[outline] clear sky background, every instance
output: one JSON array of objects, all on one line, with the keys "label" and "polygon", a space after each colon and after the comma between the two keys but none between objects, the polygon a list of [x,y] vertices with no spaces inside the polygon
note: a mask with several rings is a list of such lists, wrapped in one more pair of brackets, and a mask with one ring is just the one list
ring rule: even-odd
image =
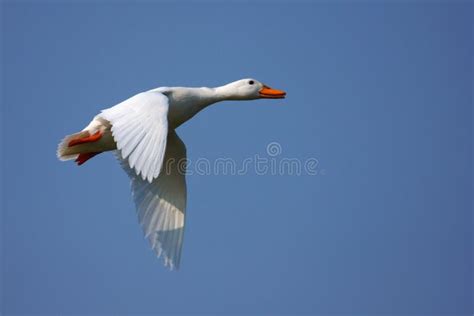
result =
[{"label": "clear sky background", "polygon": [[[473,2],[450,1],[356,2],[233,2],[225,5],[214,2],[180,4],[137,2],[115,4],[106,2],[32,3],[10,1],[2,4],[2,271],[2,312],[6,314],[171,314],[175,313],[362,314],[472,314],[472,104]],[[151,251],[137,222],[127,178],[111,154],[102,154],[81,167],[55,159],[56,144],[63,136],[82,129],[97,112],[139,92],[159,86],[215,86],[250,76],[288,92],[288,99],[222,103],[207,109],[177,131],[187,145],[189,159],[228,157],[238,160],[264,153],[268,142],[280,142],[284,156],[302,159],[316,157],[325,173],[314,176],[259,176],[253,173],[242,176],[188,176],[188,214],[181,270],[169,273]]]}]

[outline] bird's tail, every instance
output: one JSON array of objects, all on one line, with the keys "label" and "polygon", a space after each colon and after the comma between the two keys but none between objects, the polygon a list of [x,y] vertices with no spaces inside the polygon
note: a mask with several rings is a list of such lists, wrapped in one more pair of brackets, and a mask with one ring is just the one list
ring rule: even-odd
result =
[{"label": "bird's tail", "polygon": [[59,160],[64,161],[75,159],[77,159],[78,155],[82,152],[80,152],[80,148],[77,146],[70,146],[71,143],[75,140],[90,136],[88,131],[82,131],[77,133],[69,135],[63,138],[63,139],[59,144],[57,150],[57,156]]},{"label": "bird's tail", "polygon": [[105,151],[114,150],[116,146],[111,133],[109,123],[100,118],[95,118],[83,131],[66,136],[59,144],[57,150],[57,156],[60,161],[74,160],[79,166],[89,159],[100,153]]}]

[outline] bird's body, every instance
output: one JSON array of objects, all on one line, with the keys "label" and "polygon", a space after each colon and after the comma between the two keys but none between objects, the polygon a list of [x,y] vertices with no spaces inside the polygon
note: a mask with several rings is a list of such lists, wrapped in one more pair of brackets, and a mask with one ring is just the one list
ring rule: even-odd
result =
[{"label": "bird's body", "polygon": [[211,88],[163,87],[140,93],[110,108],[104,110],[99,114],[80,132],[65,137],[58,147],[57,157],[62,160],[75,159],[79,166],[99,153],[116,150],[117,156],[122,166],[132,180],[132,193],[137,209],[139,219],[145,234],[158,256],[163,256],[166,265],[172,269],[179,267],[183,236],[186,201],[185,165],[186,147],[174,130],[209,105],[224,100],[250,100],[260,98],[282,98],[286,95],[283,91],[272,89],[252,79],[243,79],[221,87]]}]

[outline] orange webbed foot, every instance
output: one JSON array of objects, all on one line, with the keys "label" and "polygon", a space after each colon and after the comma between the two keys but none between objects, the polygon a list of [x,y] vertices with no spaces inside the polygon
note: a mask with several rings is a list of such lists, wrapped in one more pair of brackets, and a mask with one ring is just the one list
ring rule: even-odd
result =
[{"label": "orange webbed foot", "polygon": [[79,166],[85,163],[85,162],[100,153],[98,152],[91,152],[89,153],[83,153],[79,154],[75,161],[77,164]]},{"label": "orange webbed foot", "polygon": [[76,146],[77,145],[86,143],[90,142],[94,142],[98,140],[102,137],[102,133],[99,131],[98,131],[92,135],[90,135],[83,137],[75,139],[73,139],[68,143],[68,147]]}]

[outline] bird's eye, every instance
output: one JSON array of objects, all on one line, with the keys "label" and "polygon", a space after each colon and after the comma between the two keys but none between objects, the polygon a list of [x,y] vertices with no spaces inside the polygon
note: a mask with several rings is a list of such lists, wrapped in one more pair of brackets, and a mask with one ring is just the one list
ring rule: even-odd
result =
[{"label": "bird's eye", "polygon": [[251,85],[255,84],[254,83],[253,79],[252,81],[251,79],[248,83]]}]

